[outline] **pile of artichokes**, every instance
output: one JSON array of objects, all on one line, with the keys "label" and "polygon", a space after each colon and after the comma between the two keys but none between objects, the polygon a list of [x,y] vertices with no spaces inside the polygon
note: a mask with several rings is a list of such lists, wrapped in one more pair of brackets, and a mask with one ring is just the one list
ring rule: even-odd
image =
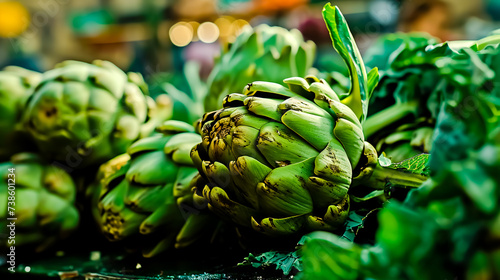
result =
[{"label": "pile of artichokes", "polygon": [[[0,158],[13,156],[11,162],[0,164],[0,175],[10,166],[15,166],[17,182],[17,214],[19,218],[19,244],[35,244],[36,251],[42,251],[77,228],[80,216],[91,217],[102,235],[127,247],[141,251],[144,257],[152,257],[174,248],[183,248],[217,234],[220,228],[249,228],[268,236],[286,236],[293,238],[300,234],[318,230],[335,232],[344,228],[352,209],[368,208],[359,197],[360,193],[383,192],[389,183],[406,187],[417,187],[428,177],[380,164],[376,149],[364,139],[363,125],[368,114],[369,99],[379,80],[377,67],[367,71],[353,37],[341,12],[327,5],[324,14],[334,47],[348,67],[350,84],[331,85],[309,73],[315,57],[315,43],[305,42],[298,31],[264,25],[244,30],[232,45],[222,52],[206,84],[196,77],[189,77],[190,93],[182,92],[168,82],[159,84],[163,94],[154,101],[149,95],[148,86],[140,74],[124,72],[110,62],[97,60],[92,63],[65,61],[43,74],[10,69],[0,72],[0,97],[10,110],[2,110],[1,129],[7,131],[6,143],[0,143]],[[29,148],[11,149],[19,132],[36,144],[36,152],[15,154]],[[415,144],[427,146],[430,138],[426,131],[418,134]],[[0,205],[7,200],[5,182],[1,182]],[[197,65],[187,64],[185,71],[193,75],[198,71]],[[394,138],[409,139],[403,127]],[[393,144],[389,135],[378,144]],[[7,216],[2,207],[0,216]],[[76,202],[77,192],[82,199]]]}]

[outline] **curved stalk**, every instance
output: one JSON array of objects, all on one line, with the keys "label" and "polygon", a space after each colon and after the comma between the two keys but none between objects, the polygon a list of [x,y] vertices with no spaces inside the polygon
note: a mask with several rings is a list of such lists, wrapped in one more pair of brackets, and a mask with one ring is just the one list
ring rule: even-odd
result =
[{"label": "curved stalk", "polygon": [[416,112],[418,108],[419,103],[415,100],[416,101],[407,102],[403,104],[395,104],[371,116],[364,122],[363,127],[363,132],[366,139],[368,138],[378,131],[407,116],[408,114]]},{"label": "curved stalk", "polygon": [[365,185],[366,185],[374,189],[383,190],[386,184],[390,182],[395,185],[406,186],[406,187],[415,188],[419,187],[420,185],[428,179],[428,177],[423,175],[398,170],[389,168],[383,167],[378,164],[377,165],[372,174],[369,178],[365,180]]}]

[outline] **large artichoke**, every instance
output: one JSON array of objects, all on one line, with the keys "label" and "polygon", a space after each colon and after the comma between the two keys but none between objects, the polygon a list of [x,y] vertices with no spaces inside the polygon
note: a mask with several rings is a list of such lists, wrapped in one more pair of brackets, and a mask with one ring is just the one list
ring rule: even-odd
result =
[{"label": "large artichoke", "polygon": [[119,241],[123,240],[130,245],[137,245],[142,248],[144,257],[151,257],[173,246],[180,247],[187,246],[198,238],[207,224],[211,224],[210,213],[201,211],[203,207],[197,207],[193,204],[191,188],[195,186],[200,178],[197,170],[193,165],[189,155],[191,148],[201,140],[200,134],[194,133],[194,128],[186,123],[174,121],[169,121],[157,128],[165,134],[158,134],[135,142],[128,150],[128,154],[123,154],[102,165],[98,177],[100,190],[94,191],[98,196],[94,204],[94,215],[102,231],[110,241]]},{"label": "large artichoke", "polygon": [[[119,154],[124,153],[130,144],[136,140],[151,133],[156,125],[169,115],[155,107],[155,103],[146,95],[147,87],[140,74],[132,73],[126,74],[110,62],[97,60],[90,64],[73,61],[68,61],[58,64],[56,68],[45,73],[41,82],[35,89],[27,104],[23,119],[26,128],[34,138],[42,154],[49,159],[59,161],[71,168],[78,168],[93,164],[99,164]],[[151,104],[156,111],[151,112]]]},{"label": "large artichoke", "polygon": [[338,97],[325,82],[311,77],[307,79],[294,78],[285,80],[290,89],[274,83],[254,82],[246,87],[244,94],[232,94],[227,97],[222,110],[206,114],[202,122],[202,141],[192,152],[192,160],[210,183],[203,189],[202,195],[208,202],[211,210],[244,226],[251,226],[255,229],[270,234],[285,234],[302,230],[331,230],[343,224],[349,211],[349,200],[348,191],[353,178],[353,170],[357,165],[363,153],[365,144],[360,122],[354,112],[340,101]]},{"label": "large artichoke", "polygon": [[32,91],[32,88],[38,84],[41,78],[41,74],[36,72],[13,66],[9,66],[0,72],[0,131],[2,131],[2,137],[0,137],[0,160],[6,160],[15,153],[19,152],[24,148],[26,149],[29,145],[27,144],[23,145],[27,140],[23,132],[20,122],[25,103]]},{"label": "large artichoke", "polygon": [[[0,163],[0,223],[2,234],[2,239],[0,247],[21,246],[29,246],[38,252],[42,251],[59,240],[67,236],[76,229],[79,223],[79,214],[74,204],[76,193],[76,187],[70,176],[63,170],[52,165],[45,164],[36,154],[22,153],[13,156],[10,162]],[[15,222],[15,239],[7,239],[10,234],[10,229],[6,225]],[[18,218],[15,220],[7,220],[7,218]]]},{"label": "large artichoke", "polygon": [[265,81],[282,83],[283,79],[294,76],[304,77],[314,61],[316,46],[312,41],[304,42],[302,35],[298,30],[294,29],[290,31],[280,27],[272,27],[264,24],[253,28],[247,27],[220,57],[216,59],[216,63],[208,79],[208,86],[209,90],[205,105],[206,112],[219,109],[224,96],[234,92],[240,92],[246,84],[255,81]]}]

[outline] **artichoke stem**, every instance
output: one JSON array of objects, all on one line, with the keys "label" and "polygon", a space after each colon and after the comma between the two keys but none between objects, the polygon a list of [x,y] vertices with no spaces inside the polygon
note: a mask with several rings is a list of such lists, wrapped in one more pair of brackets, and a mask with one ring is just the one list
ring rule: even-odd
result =
[{"label": "artichoke stem", "polygon": [[410,113],[414,113],[417,111],[419,103],[415,100],[414,101],[403,103],[405,104],[395,104],[371,116],[364,122],[363,127],[365,139],[367,139],[375,133],[410,114]]},{"label": "artichoke stem", "polygon": [[377,165],[369,179],[368,184],[371,188],[382,190],[385,188],[386,184],[390,182],[395,185],[410,187],[415,188],[419,187],[422,183],[428,179],[428,177],[423,175],[419,174],[412,173],[399,170],[388,168],[383,167],[378,164]]}]

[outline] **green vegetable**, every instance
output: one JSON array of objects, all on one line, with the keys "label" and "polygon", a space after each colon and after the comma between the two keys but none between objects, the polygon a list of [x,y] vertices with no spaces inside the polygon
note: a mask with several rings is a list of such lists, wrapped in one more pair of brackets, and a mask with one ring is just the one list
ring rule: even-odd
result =
[{"label": "green vegetable", "polygon": [[[371,55],[372,63],[380,63],[379,57],[388,57],[388,61],[385,67],[381,72],[381,79],[372,99],[370,109],[370,116],[364,126],[364,133],[370,142],[376,143],[377,151],[386,153],[397,162],[420,153],[428,153],[432,147],[431,140],[435,135],[431,131],[434,127],[439,114],[444,110],[462,110],[459,108],[453,109],[462,95],[461,91],[476,92],[472,95],[482,95],[489,90],[485,87],[495,88],[490,86],[494,81],[494,73],[496,69],[495,54],[498,50],[499,37],[494,35],[478,41],[455,41],[438,44],[432,44],[432,38],[427,41],[420,36],[395,34],[389,35],[373,48],[369,53],[380,53],[380,46],[394,46],[383,56]],[[471,107],[477,97],[471,96],[467,107]],[[485,95],[497,95],[494,91]],[[470,133],[484,133],[484,131]]]},{"label": "green vegetable", "polygon": [[476,52],[474,48],[464,49],[451,58],[446,57],[437,62],[440,74],[443,78],[439,93],[445,97],[441,105],[440,115],[436,124],[436,136],[434,142],[439,144],[433,145],[432,156],[430,165],[433,170],[438,170],[447,161],[463,159],[468,157],[468,150],[472,148],[476,149],[485,144],[485,135],[500,125],[500,86],[500,45],[490,45],[481,50]]},{"label": "green vegetable", "polygon": [[157,106],[147,95],[147,86],[140,75],[136,73],[126,74],[109,62],[96,60],[91,64],[73,61],[67,61],[60,64],[54,69],[43,74],[43,78],[28,101],[23,116],[23,122],[27,131],[31,134],[42,154],[48,159],[58,161],[72,169],[79,168],[94,164],[99,164],[125,151],[132,142],[151,133],[156,125],[160,124],[168,115],[169,111]]},{"label": "green vegetable", "polygon": [[[28,248],[36,252],[40,252],[55,244],[68,236],[77,229],[79,222],[79,213],[75,207],[76,187],[71,177],[63,170],[52,165],[48,165],[35,154],[27,153],[13,155],[10,162],[0,163],[0,209],[0,224],[2,233],[0,241],[0,248],[6,249],[12,246]],[[10,240],[11,230],[15,232],[15,238]],[[13,228],[6,226],[12,223],[16,224]],[[8,220],[8,218],[16,218],[16,220]]]},{"label": "green vegetable", "polygon": [[167,121],[157,129],[164,134],[157,134],[140,140],[129,146],[128,153],[119,156],[102,165],[97,178],[97,188],[93,189],[94,196],[94,216],[104,235],[111,241],[124,241],[127,246],[138,247],[142,250],[144,257],[152,257],[172,247],[184,247],[192,243],[204,233],[214,223],[209,214],[202,212],[203,208],[197,209],[192,196],[191,188],[195,186],[200,178],[197,170],[193,167],[189,154],[192,147],[201,140],[200,135],[195,133],[193,126],[177,121]]},{"label": "green vegetable", "polygon": [[[441,172],[428,181],[420,188],[412,191],[404,204],[390,202],[379,214],[380,226],[376,234],[376,244],[372,246],[361,246],[341,240],[331,234],[323,233],[311,234],[303,249],[304,279],[450,279],[482,274],[485,279],[495,279],[500,276],[497,265],[499,252],[497,244],[500,236],[498,231],[500,187],[500,178],[497,173],[500,166],[500,130],[495,130],[487,144],[464,160],[449,162]],[[317,257],[320,251],[324,252],[322,257]]]},{"label": "green vegetable", "polygon": [[[378,67],[381,74],[390,69],[392,64],[401,58],[405,53],[412,52],[417,52],[430,45],[436,44],[438,43],[437,39],[426,33],[405,33],[399,32],[397,33],[393,33],[381,36],[377,40],[366,52],[364,56],[364,60],[367,67],[372,68]],[[371,104],[374,104],[376,99],[371,100]]]}]

